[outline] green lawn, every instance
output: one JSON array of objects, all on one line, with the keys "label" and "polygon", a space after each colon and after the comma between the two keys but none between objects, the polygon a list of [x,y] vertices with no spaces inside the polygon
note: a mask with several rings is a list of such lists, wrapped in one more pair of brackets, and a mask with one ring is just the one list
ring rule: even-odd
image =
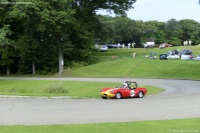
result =
[{"label": "green lawn", "polygon": [[111,61],[101,62],[96,64],[78,68],[73,70],[67,74],[65,75],[72,77],[121,77],[142,78],[164,78],[189,79],[200,79],[200,75],[196,73],[200,73],[200,68],[199,70],[200,62],[200,61],[184,60],[161,60],[143,59],[139,59],[135,58],[137,59],[128,59]]},{"label": "green lawn", "polygon": [[59,125],[55,125],[25,126],[0,126],[0,133],[178,133],[187,133],[185,132],[192,133],[199,133],[200,131],[200,125],[199,127],[200,119],[198,118],[194,119],[190,119],[170,120],[164,120],[152,121],[132,122],[123,122],[111,123],[83,124],[79,124]]},{"label": "green lawn", "polygon": [[[113,88],[114,86],[118,86],[122,84],[122,83],[92,82],[88,82],[68,81],[59,81],[51,80],[53,81],[41,80],[0,80],[0,94],[8,95],[12,95],[31,96],[49,96],[47,97],[56,96],[71,96],[81,98],[85,97],[88,98],[99,98],[100,96],[100,89],[107,87]],[[164,90],[162,89],[157,87],[151,86],[145,86],[148,90],[148,95],[156,94]]]},{"label": "green lawn", "polygon": [[[200,61],[190,60],[172,59],[164,60],[154,59],[156,60],[150,59],[145,59],[145,55],[146,55],[152,52],[157,52],[157,56],[159,57],[159,54],[165,53],[170,50],[175,49],[189,49],[193,50],[194,54],[195,55],[200,54],[200,46],[194,46],[190,47],[175,47],[163,49],[156,48],[147,50],[143,48],[127,49],[111,49],[107,52],[99,52],[98,54],[99,62],[95,64],[83,67],[80,67],[72,69],[66,69],[69,71],[66,71],[65,76],[72,77],[119,77],[142,78],[156,78],[189,79],[196,79],[200,80],[200,74],[199,76],[200,71],[199,67],[200,65]],[[132,58],[132,53],[137,53],[136,58]]]}]

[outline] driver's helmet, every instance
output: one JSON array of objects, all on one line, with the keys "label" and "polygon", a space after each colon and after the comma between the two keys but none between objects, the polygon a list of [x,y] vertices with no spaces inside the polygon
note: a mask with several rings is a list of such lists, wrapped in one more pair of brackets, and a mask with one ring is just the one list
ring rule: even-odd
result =
[{"label": "driver's helmet", "polygon": [[128,87],[128,84],[126,83],[123,84],[124,87]]}]

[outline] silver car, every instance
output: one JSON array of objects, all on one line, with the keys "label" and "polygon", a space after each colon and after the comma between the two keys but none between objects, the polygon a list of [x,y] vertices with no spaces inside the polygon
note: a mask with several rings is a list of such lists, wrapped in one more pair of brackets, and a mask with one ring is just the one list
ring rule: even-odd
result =
[{"label": "silver car", "polygon": [[102,52],[104,52],[108,51],[108,47],[106,45],[102,45],[100,48],[101,53]]},{"label": "silver car", "polygon": [[200,60],[200,55],[197,55],[197,57],[196,55],[194,59],[196,60]]}]

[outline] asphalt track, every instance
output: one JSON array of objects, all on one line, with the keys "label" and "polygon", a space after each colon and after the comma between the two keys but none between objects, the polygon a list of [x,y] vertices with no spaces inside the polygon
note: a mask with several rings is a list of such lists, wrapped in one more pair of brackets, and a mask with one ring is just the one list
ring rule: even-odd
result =
[{"label": "asphalt track", "polygon": [[[79,99],[57,98],[50,99],[41,97],[36,98],[30,97],[14,97],[0,96],[0,125],[37,125],[60,124],[75,124],[90,123],[113,122],[126,122],[133,121],[154,120],[158,120],[190,118],[200,118],[200,81],[182,80],[154,79],[143,79],[121,78],[9,78],[12,79],[16,79],[20,80],[24,79],[29,80],[65,80],[86,81],[117,82],[121,83],[128,80],[136,81],[140,84],[157,86],[165,89],[166,91],[156,95],[146,96],[144,98],[122,99],[118,100],[114,99]],[[99,93],[100,88],[96,91]]]}]

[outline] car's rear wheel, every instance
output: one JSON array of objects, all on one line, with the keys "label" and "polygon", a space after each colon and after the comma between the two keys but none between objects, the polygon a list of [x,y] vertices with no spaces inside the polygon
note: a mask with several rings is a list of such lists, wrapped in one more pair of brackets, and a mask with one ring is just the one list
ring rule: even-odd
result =
[{"label": "car's rear wheel", "polygon": [[144,97],[144,93],[141,91],[139,91],[138,96],[138,98],[143,98]]},{"label": "car's rear wheel", "polygon": [[122,96],[120,92],[117,92],[115,96],[116,99],[121,99]]}]

